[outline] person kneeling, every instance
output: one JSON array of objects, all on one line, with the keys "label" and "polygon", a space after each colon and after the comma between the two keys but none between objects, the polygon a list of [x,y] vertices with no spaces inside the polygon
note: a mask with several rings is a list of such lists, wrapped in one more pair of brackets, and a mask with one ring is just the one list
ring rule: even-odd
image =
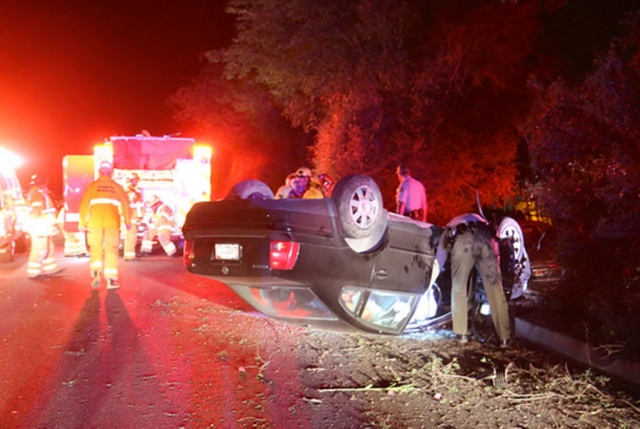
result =
[{"label": "person kneeling", "polygon": [[175,230],[175,222],[173,210],[156,195],[152,195],[149,201],[149,205],[152,213],[142,241],[140,250],[143,255],[152,253],[153,241],[156,237],[167,255],[172,257],[177,255],[177,249],[175,245],[171,240],[171,236]]}]

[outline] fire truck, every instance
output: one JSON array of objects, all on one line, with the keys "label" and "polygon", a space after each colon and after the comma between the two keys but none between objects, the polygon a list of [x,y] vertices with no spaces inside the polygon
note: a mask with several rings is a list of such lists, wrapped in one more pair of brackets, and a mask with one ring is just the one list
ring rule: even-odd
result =
[{"label": "fire truck", "polygon": [[27,247],[28,235],[25,231],[25,225],[29,210],[25,202],[20,184],[16,174],[16,168],[21,162],[17,156],[11,152],[5,149],[0,147],[0,263],[13,262],[16,250],[20,251],[19,247]]},{"label": "fire truck", "polygon": [[[97,178],[100,163],[107,160],[113,164],[113,179],[127,189],[128,181],[135,173],[139,178],[139,187],[146,202],[155,195],[172,208],[175,216],[175,239],[179,241],[182,237],[181,228],[187,213],[195,202],[210,200],[210,192],[211,164],[212,150],[210,146],[197,143],[195,139],[170,136],[154,137],[145,133],[133,136],[112,136],[94,147],[94,153],[89,155],[67,155],[63,159],[64,230],[70,232],[78,232],[79,208],[85,189],[89,183]],[[144,232],[144,219],[143,226],[138,230],[140,237]],[[150,214],[147,206],[147,216]]]}]

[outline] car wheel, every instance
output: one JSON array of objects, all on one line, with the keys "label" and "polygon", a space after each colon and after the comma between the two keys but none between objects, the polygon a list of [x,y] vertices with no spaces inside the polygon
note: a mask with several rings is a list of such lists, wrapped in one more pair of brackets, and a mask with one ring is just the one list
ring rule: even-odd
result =
[{"label": "car wheel", "polygon": [[506,216],[500,223],[498,230],[499,239],[511,239],[515,258],[518,262],[522,259],[526,251],[524,245],[524,236],[521,227],[515,219]]},{"label": "car wheel", "polygon": [[16,252],[19,253],[25,252],[29,250],[31,245],[31,239],[30,235],[26,232],[23,231],[17,239],[16,242]]},{"label": "car wheel", "polygon": [[258,180],[248,180],[237,183],[231,190],[227,196],[227,198],[252,199],[270,199],[274,198],[273,192],[265,183]]},{"label": "car wheel", "polygon": [[501,222],[498,228],[498,234],[500,241],[500,250],[501,270],[503,277],[503,285],[508,294],[507,298],[515,299],[521,296],[523,292],[527,287],[527,283],[531,272],[529,258],[527,254],[524,239],[524,235],[520,226],[516,220],[506,216]]},{"label": "car wheel", "polygon": [[379,188],[373,179],[364,175],[351,175],[340,180],[336,186],[332,195],[337,211],[339,224],[345,239],[350,248],[357,252],[362,253],[373,250],[381,241],[387,228],[387,219],[383,209],[382,196]]},{"label": "car wheel", "polygon": [[14,261],[15,255],[15,241],[11,241],[1,248],[0,249],[0,263],[10,263]]}]

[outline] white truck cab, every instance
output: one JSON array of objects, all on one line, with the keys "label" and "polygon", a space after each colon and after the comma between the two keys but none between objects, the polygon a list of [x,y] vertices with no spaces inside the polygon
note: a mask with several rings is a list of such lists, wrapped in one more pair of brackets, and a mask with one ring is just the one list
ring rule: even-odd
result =
[{"label": "white truck cab", "polygon": [[24,229],[29,210],[26,204],[19,181],[16,174],[16,169],[21,162],[18,156],[0,146],[0,263],[13,262],[18,241],[21,240],[27,240],[27,234]]}]

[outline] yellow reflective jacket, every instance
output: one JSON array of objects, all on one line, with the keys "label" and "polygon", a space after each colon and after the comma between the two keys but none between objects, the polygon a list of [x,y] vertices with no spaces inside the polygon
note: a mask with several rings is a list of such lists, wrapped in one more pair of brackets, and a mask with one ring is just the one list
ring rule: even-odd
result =
[{"label": "yellow reflective jacket", "polygon": [[78,227],[83,228],[120,228],[122,216],[126,225],[130,225],[130,213],[128,197],[123,187],[108,176],[100,176],[99,178],[88,185],[81,202],[79,212],[80,217]]},{"label": "yellow reflective jacket", "polygon": [[27,226],[28,232],[33,236],[39,237],[52,236],[55,232],[55,214],[56,210],[52,200],[47,191],[36,187],[32,187],[29,192],[27,199],[31,210]]}]

